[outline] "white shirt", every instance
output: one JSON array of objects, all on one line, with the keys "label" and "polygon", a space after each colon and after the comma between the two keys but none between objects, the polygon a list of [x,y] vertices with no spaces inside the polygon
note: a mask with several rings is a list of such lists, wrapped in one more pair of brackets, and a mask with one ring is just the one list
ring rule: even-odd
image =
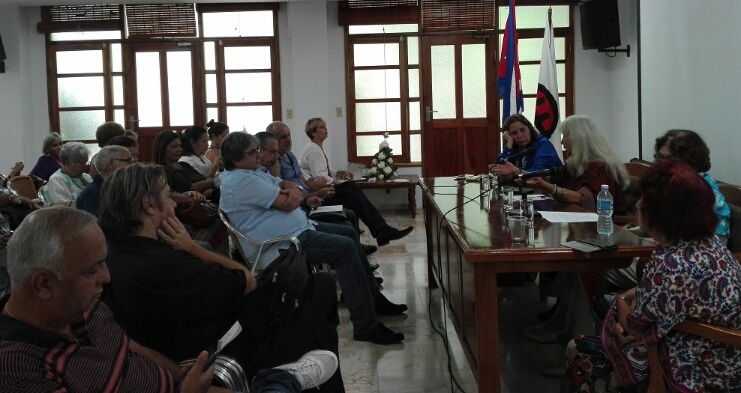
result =
[{"label": "white shirt", "polygon": [[329,167],[328,160],[322,148],[317,144],[312,142],[307,145],[302,152],[299,160],[299,164],[302,174],[306,179],[323,177],[330,183],[334,181],[333,177],[336,176],[336,170],[334,170]]},{"label": "white shirt", "polygon": [[[182,156],[179,160],[179,162],[184,162],[188,164],[193,168],[204,176],[207,177],[212,165],[211,161],[203,155],[200,156],[190,155],[188,156]],[[217,171],[214,176],[213,180],[216,188],[220,186],[219,172]]]}]

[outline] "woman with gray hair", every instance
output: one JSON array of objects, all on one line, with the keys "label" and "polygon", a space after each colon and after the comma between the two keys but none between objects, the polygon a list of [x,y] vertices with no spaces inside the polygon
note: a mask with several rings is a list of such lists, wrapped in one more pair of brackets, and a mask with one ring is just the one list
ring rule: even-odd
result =
[{"label": "woman with gray hair", "polygon": [[50,176],[58,170],[61,166],[61,162],[59,154],[62,147],[62,139],[59,133],[51,132],[43,139],[43,155],[38,160],[36,164],[29,174],[45,180],[49,180]]},{"label": "woman with gray hair", "polygon": [[528,180],[526,184],[553,196],[554,200],[564,203],[574,203],[588,211],[596,211],[596,198],[600,190],[601,185],[606,184],[613,196],[615,213],[620,213],[624,208],[624,191],[628,186],[630,178],[624,165],[613,151],[599,127],[589,116],[573,115],[564,120],[558,127],[563,136],[562,142],[565,152],[570,154],[565,166],[549,182],[539,177]]},{"label": "woman with gray hair", "polygon": [[[539,177],[528,180],[527,185],[551,195],[556,202],[576,204],[585,210],[593,212],[596,210],[596,199],[602,184],[607,185],[613,196],[615,213],[620,213],[624,211],[625,196],[624,191],[627,187],[630,179],[624,165],[613,151],[599,127],[589,116],[573,115],[564,120],[557,129],[563,136],[562,142],[565,152],[569,153],[565,166],[548,181]],[[588,303],[579,283],[577,275],[573,273],[541,274],[541,288],[559,300],[551,310],[539,314],[538,318],[545,321],[541,324],[524,330],[525,335],[535,341],[542,343],[556,342],[561,335],[572,330],[572,320],[578,309]]]},{"label": "woman with gray hair", "polygon": [[83,144],[79,142],[69,142],[62,147],[59,153],[61,161],[61,168],[54,173],[50,178],[44,190],[44,197],[49,204],[72,204],[81,192],[89,183],[93,181],[90,175],[84,172],[89,170],[88,158],[90,153],[87,147]]}]

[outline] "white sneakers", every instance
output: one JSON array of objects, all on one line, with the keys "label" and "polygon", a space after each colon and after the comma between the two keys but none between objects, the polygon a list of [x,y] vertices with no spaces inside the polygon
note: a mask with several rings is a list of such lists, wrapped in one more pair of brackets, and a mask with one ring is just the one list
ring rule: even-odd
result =
[{"label": "white sneakers", "polygon": [[299,382],[304,390],[317,387],[327,381],[334,374],[338,367],[338,360],[335,354],[329,351],[323,350],[313,350],[305,354],[295,362],[275,367],[277,369],[285,370],[291,373]]}]

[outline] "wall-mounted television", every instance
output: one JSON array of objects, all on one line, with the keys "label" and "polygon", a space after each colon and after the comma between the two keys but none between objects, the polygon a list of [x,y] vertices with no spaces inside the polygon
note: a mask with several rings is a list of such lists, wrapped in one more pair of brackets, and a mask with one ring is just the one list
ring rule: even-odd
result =
[{"label": "wall-mounted television", "polygon": [[583,49],[599,49],[617,47],[621,45],[618,9],[617,0],[583,0],[579,4],[580,23]]}]

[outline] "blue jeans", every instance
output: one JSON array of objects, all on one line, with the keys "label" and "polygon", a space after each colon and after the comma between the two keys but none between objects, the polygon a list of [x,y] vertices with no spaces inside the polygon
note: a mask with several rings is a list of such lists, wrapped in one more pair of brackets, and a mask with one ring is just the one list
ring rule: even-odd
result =
[{"label": "blue jeans", "polygon": [[376,328],[378,324],[374,303],[380,292],[359,239],[357,232],[352,226],[347,225],[324,223],[318,223],[315,230],[306,230],[298,236],[300,242],[309,262],[316,264],[321,263],[328,263],[335,271],[349,311],[355,334],[365,334]]},{"label": "blue jeans", "polygon": [[302,391],[302,387],[298,380],[288,371],[280,369],[262,369],[256,374],[251,384],[250,393],[287,393],[300,392]]}]

